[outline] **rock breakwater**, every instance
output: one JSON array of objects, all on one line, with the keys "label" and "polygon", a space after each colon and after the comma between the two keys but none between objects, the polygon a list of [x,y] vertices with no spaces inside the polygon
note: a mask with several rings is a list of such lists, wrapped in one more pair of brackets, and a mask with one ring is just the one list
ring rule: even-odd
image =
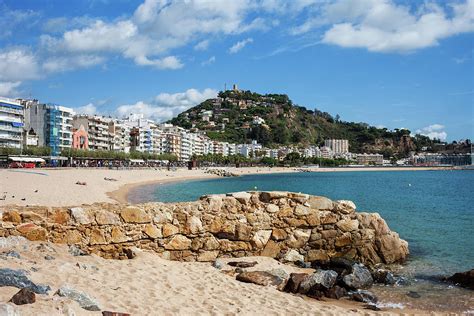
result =
[{"label": "rock breakwater", "polygon": [[331,258],[344,257],[372,266],[378,263],[391,263],[404,261],[409,252],[407,242],[399,238],[398,234],[390,230],[385,221],[376,213],[356,212],[354,203],[347,201],[333,201],[328,198],[288,192],[238,192],[222,195],[203,196],[198,201],[178,203],[150,203],[135,205],[100,203],[69,208],[28,206],[24,207],[9,206],[1,208],[0,237],[23,236],[31,240],[41,240],[74,245],[87,253],[94,253],[106,258],[126,259],[131,248],[136,247],[155,251],[166,259],[188,261],[213,261],[219,257],[267,256],[283,261],[328,262]]}]

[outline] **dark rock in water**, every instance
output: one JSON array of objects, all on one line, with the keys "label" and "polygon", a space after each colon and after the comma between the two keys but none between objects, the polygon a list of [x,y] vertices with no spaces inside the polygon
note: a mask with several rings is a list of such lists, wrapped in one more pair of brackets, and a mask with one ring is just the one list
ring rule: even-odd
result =
[{"label": "dark rock in water", "polygon": [[299,287],[298,293],[305,294],[311,291],[311,292],[315,293],[315,291],[324,291],[331,288],[335,285],[337,277],[337,272],[330,270],[319,270],[307,276],[301,283]]},{"label": "dark rock in water", "polygon": [[280,285],[283,281],[282,279],[268,272],[264,271],[254,271],[250,272],[245,272],[239,273],[236,277],[237,280],[242,282],[249,283],[253,283],[259,285],[265,286],[270,285],[276,285],[276,286]]},{"label": "dark rock in water", "polygon": [[469,271],[457,273],[446,279],[462,287],[468,288],[469,289],[474,290],[474,268]]},{"label": "dark rock in water", "polygon": [[392,285],[396,283],[396,280],[394,276],[390,271],[383,269],[377,269],[372,272],[372,276],[374,280],[374,282],[388,285]]},{"label": "dark rock in water", "polygon": [[418,293],[414,291],[410,291],[406,294],[408,297],[415,298],[421,298],[421,295]]},{"label": "dark rock in water", "polygon": [[12,297],[10,301],[17,305],[31,304],[36,302],[36,295],[34,292],[27,288],[23,288]]},{"label": "dark rock in water", "polygon": [[0,271],[0,286],[11,286],[16,287],[21,289],[26,288],[30,289],[32,291],[37,294],[46,294],[50,290],[50,286],[41,285],[37,285],[27,278],[24,270],[15,270],[7,268],[2,268]]},{"label": "dark rock in water", "polygon": [[228,262],[228,265],[235,267],[244,268],[248,268],[253,267],[259,263],[255,261],[251,262],[239,261],[230,261],[232,262]]},{"label": "dark rock in water", "polygon": [[370,292],[366,290],[356,290],[358,291],[353,291],[348,293],[349,297],[353,300],[361,302],[370,303],[374,304],[375,303],[378,301],[377,297],[371,292]]},{"label": "dark rock in water", "polygon": [[339,299],[347,295],[347,290],[344,288],[337,285],[335,285],[335,286],[329,289],[325,292],[325,296],[329,298],[335,299]]},{"label": "dark rock in water", "polygon": [[298,292],[301,282],[304,281],[308,274],[304,273],[291,273],[287,283],[284,289],[285,292],[296,293]]},{"label": "dark rock in water", "polygon": [[88,254],[75,245],[71,245],[69,248],[69,253],[74,256],[84,256]]},{"label": "dark rock in water", "polygon": [[364,265],[355,263],[352,267],[352,273],[345,275],[342,280],[345,285],[350,289],[364,289],[368,288],[373,284],[373,280],[372,276],[370,272]]},{"label": "dark rock in water", "polygon": [[80,291],[66,285],[60,288],[56,293],[58,295],[62,297],[66,297],[77,302],[80,306],[82,308],[86,310],[93,311],[100,311],[101,309],[96,301],[84,292]]},{"label": "dark rock in water", "polygon": [[130,316],[130,314],[128,313],[115,312],[107,311],[102,311],[102,316]]},{"label": "dark rock in water", "polygon": [[19,253],[15,251],[11,250],[0,254],[0,256],[4,259],[6,259],[6,257],[11,257],[19,259],[21,259],[21,257]]},{"label": "dark rock in water", "polygon": [[409,280],[406,278],[401,276],[397,276],[396,278],[395,276],[395,284],[398,286],[407,286],[411,284],[410,280]]}]

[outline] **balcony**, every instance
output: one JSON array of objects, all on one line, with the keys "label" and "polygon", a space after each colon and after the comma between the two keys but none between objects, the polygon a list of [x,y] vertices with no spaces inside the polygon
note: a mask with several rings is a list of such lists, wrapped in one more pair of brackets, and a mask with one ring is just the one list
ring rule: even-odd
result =
[{"label": "balcony", "polygon": [[0,134],[0,139],[4,139],[5,141],[5,139],[10,140],[21,141],[22,137],[20,135],[8,134],[2,134],[4,133]]},{"label": "balcony", "polygon": [[0,105],[0,112],[7,113],[15,114],[19,115],[23,115],[23,111],[21,110],[14,109],[5,107],[1,107]]},{"label": "balcony", "polygon": [[10,125],[4,125],[0,124],[0,130],[7,131],[14,131],[20,133],[21,133],[22,129],[23,128],[18,127],[14,127]]},{"label": "balcony", "polygon": [[23,123],[22,118],[18,117],[7,116],[5,115],[0,115],[0,121],[8,122]]}]

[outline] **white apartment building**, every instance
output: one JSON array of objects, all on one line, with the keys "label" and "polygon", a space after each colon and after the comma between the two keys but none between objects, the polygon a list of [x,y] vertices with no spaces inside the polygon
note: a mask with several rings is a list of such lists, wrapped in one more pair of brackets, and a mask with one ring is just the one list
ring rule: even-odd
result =
[{"label": "white apartment building", "polygon": [[344,139],[329,139],[325,140],[325,147],[329,147],[335,155],[341,154],[344,154],[349,152],[349,144],[348,140]]},{"label": "white apartment building", "polygon": [[22,144],[22,139],[24,124],[24,107],[19,101],[11,99],[5,98],[0,98],[0,147],[21,148]]},{"label": "white apartment building", "polygon": [[25,114],[25,130],[30,131],[32,130],[38,136],[38,146],[47,146],[51,148],[51,155],[56,156],[60,155],[61,151],[72,147],[72,139],[73,127],[72,123],[75,112],[70,108],[52,104],[40,104],[37,100],[29,101],[23,100],[22,102],[26,105]]},{"label": "white apartment building", "polygon": [[263,148],[261,144],[258,144],[256,140],[253,140],[251,144],[242,144],[236,145],[237,149],[236,152],[248,158],[250,157],[251,158],[255,157],[255,153]]},{"label": "white apartment building", "polygon": [[205,144],[205,140],[204,136],[196,133],[189,133],[189,137],[191,142],[191,156],[196,155],[196,156],[200,156],[204,154],[205,148],[204,150]]},{"label": "white apartment building", "polygon": [[279,150],[277,149],[266,149],[265,152],[265,157],[276,159],[280,158],[279,157]]},{"label": "white apartment building", "polygon": [[189,161],[192,155],[192,138],[189,133],[185,131],[181,131],[179,134],[181,138],[180,151],[180,159],[178,160],[185,161]]},{"label": "white apartment building", "polygon": [[324,146],[320,148],[320,156],[321,158],[330,159],[334,157],[334,153],[332,152],[331,148],[327,147],[328,146]]},{"label": "white apartment building", "polygon": [[109,133],[111,136],[111,144],[110,149],[114,151],[121,152],[129,153],[131,145],[130,138],[131,127],[122,123],[121,121],[117,120],[111,120],[109,123]]},{"label": "white apartment building", "polygon": [[303,151],[302,155],[305,157],[310,158],[317,157],[321,157],[321,150],[316,146],[311,146],[303,149]]}]

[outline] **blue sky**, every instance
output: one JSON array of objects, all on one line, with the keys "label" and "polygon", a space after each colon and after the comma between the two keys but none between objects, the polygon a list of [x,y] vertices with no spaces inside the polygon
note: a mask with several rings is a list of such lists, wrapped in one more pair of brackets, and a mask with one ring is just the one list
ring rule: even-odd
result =
[{"label": "blue sky", "polygon": [[130,112],[140,112],[159,121],[165,120],[214,95],[226,85],[237,83],[240,88],[263,93],[286,93],[298,104],[340,115],[343,120],[362,122],[391,129],[402,128],[451,141],[464,138],[474,138],[474,0],[431,1],[361,0],[195,0],[143,0],[139,1],[113,0],[64,1],[60,0],[0,0],[0,96],[34,98],[75,108],[78,112],[95,113],[120,117]]}]

